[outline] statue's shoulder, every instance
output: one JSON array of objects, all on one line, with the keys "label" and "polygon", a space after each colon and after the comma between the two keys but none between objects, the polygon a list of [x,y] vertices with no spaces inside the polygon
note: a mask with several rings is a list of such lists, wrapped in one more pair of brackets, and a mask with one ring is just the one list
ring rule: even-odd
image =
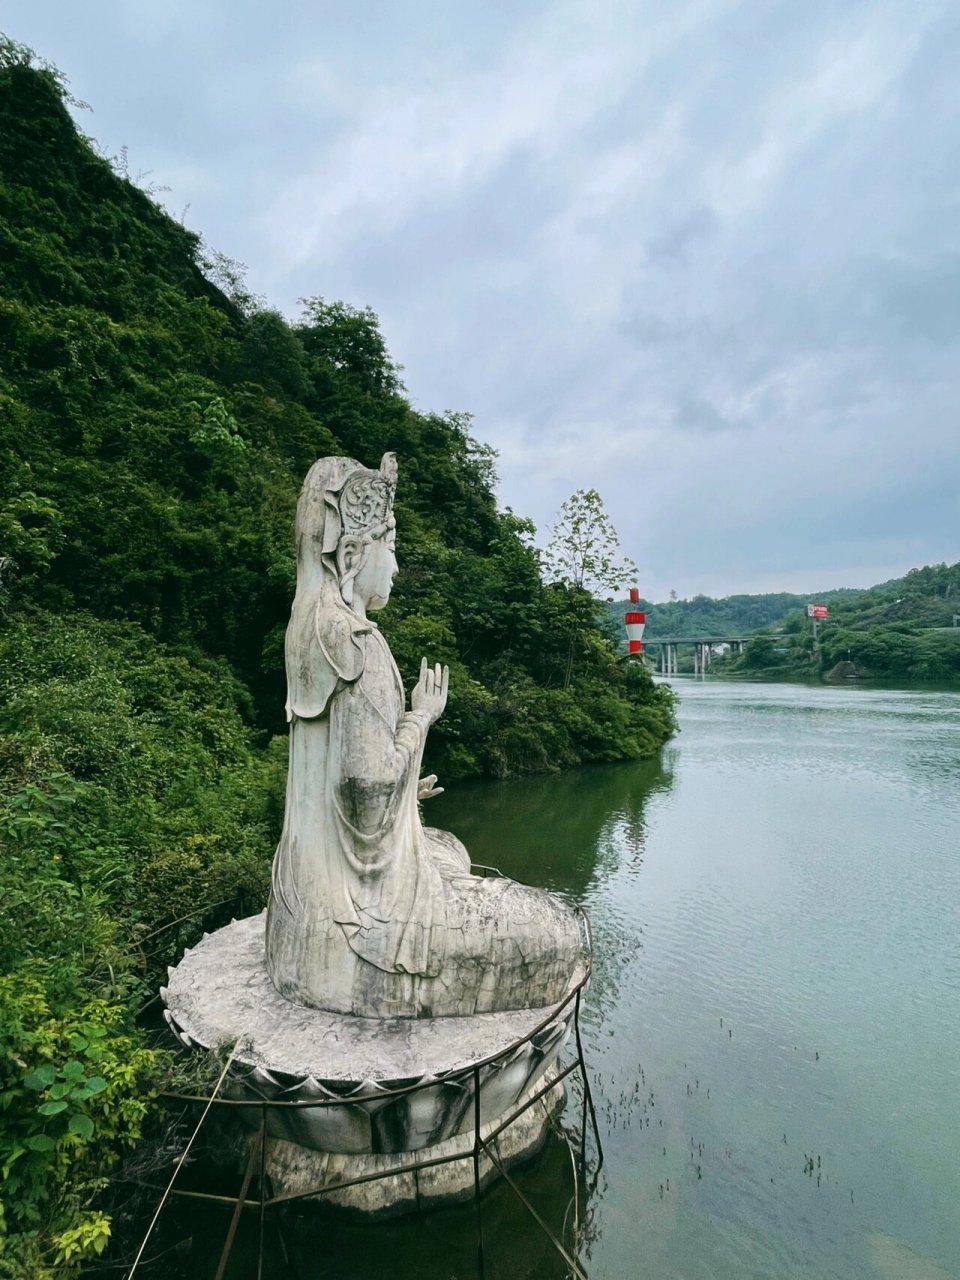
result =
[{"label": "statue's shoulder", "polygon": [[401,676],[386,639],[375,623],[370,622],[370,633],[366,638],[366,655],[362,683],[365,691],[385,714],[388,705],[397,718],[402,714],[405,702],[405,694]]},{"label": "statue's shoulder", "polygon": [[287,717],[316,718],[324,715],[338,686],[355,683],[363,673],[366,655],[366,641],[371,629],[369,624],[350,611],[313,598],[297,598],[294,603],[287,631],[285,647],[288,690]]}]

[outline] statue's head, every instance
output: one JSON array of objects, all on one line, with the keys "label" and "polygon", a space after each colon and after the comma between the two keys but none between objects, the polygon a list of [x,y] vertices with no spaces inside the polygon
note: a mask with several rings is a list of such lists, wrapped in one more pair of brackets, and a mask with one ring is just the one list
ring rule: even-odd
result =
[{"label": "statue's head", "polygon": [[348,607],[361,602],[365,611],[383,608],[389,597],[396,566],[395,553],[395,520],[392,509],[397,475],[396,455],[389,453],[383,456],[379,470],[367,469],[353,459],[337,457],[320,459],[307,474],[298,504],[297,517],[298,573],[321,588],[335,584],[343,601]]}]

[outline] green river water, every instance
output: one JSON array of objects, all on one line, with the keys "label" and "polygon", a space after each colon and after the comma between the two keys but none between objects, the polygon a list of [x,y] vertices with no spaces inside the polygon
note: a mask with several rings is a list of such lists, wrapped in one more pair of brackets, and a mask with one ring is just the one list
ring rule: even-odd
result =
[{"label": "green river water", "polygon": [[[960,1279],[960,694],[679,680],[681,732],[657,762],[592,768],[549,778],[456,786],[428,807],[428,821],[460,834],[474,858],[531,883],[562,889],[587,908],[593,923],[596,970],[581,1023],[606,1160],[587,1206],[579,1257],[590,1280],[636,1277],[652,1280],[929,1280]],[[466,1280],[476,1275],[474,1211],[466,1206],[394,1223],[357,1224],[318,1214],[284,1223],[285,1260],[272,1236],[265,1276]],[[565,1271],[526,1212],[501,1185],[483,1198],[487,1277],[560,1279]],[[517,1177],[532,1202],[559,1233],[571,1194],[570,1156],[556,1138]],[[211,1277],[227,1222],[216,1214],[193,1223],[192,1275]],[[255,1275],[253,1224],[245,1222],[229,1277]]]}]

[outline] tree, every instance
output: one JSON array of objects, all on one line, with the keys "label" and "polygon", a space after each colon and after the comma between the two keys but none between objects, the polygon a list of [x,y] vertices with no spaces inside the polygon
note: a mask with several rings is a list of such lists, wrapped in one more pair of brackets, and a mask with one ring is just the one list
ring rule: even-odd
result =
[{"label": "tree", "polygon": [[547,576],[594,595],[612,596],[626,580],[636,580],[638,573],[636,565],[627,557],[618,560],[620,544],[618,535],[597,490],[581,490],[576,491],[562,506],[544,557]]},{"label": "tree", "polygon": [[563,505],[544,558],[547,579],[567,589],[569,639],[563,687],[567,689],[571,683],[578,640],[582,644],[595,620],[595,598],[599,595],[612,596],[627,578],[636,581],[638,570],[629,558],[617,559],[620,548],[619,538],[597,490],[577,490]]},{"label": "tree", "polygon": [[403,389],[400,379],[401,367],[390,359],[377,317],[370,307],[356,308],[339,300],[329,303],[319,296],[299,299],[305,308],[301,321],[296,330],[308,355],[321,360],[352,381],[355,389],[368,393],[397,394]]}]

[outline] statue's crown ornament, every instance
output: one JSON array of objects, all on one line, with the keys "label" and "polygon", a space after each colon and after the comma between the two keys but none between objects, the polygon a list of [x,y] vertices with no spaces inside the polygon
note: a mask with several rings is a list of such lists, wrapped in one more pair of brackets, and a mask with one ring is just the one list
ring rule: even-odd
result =
[{"label": "statue's crown ornament", "polygon": [[347,535],[356,535],[380,525],[389,524],[395,486],[389,475],[364,469],[354,474],[346,483],[341,494],[339,506],[343,533]]}]

